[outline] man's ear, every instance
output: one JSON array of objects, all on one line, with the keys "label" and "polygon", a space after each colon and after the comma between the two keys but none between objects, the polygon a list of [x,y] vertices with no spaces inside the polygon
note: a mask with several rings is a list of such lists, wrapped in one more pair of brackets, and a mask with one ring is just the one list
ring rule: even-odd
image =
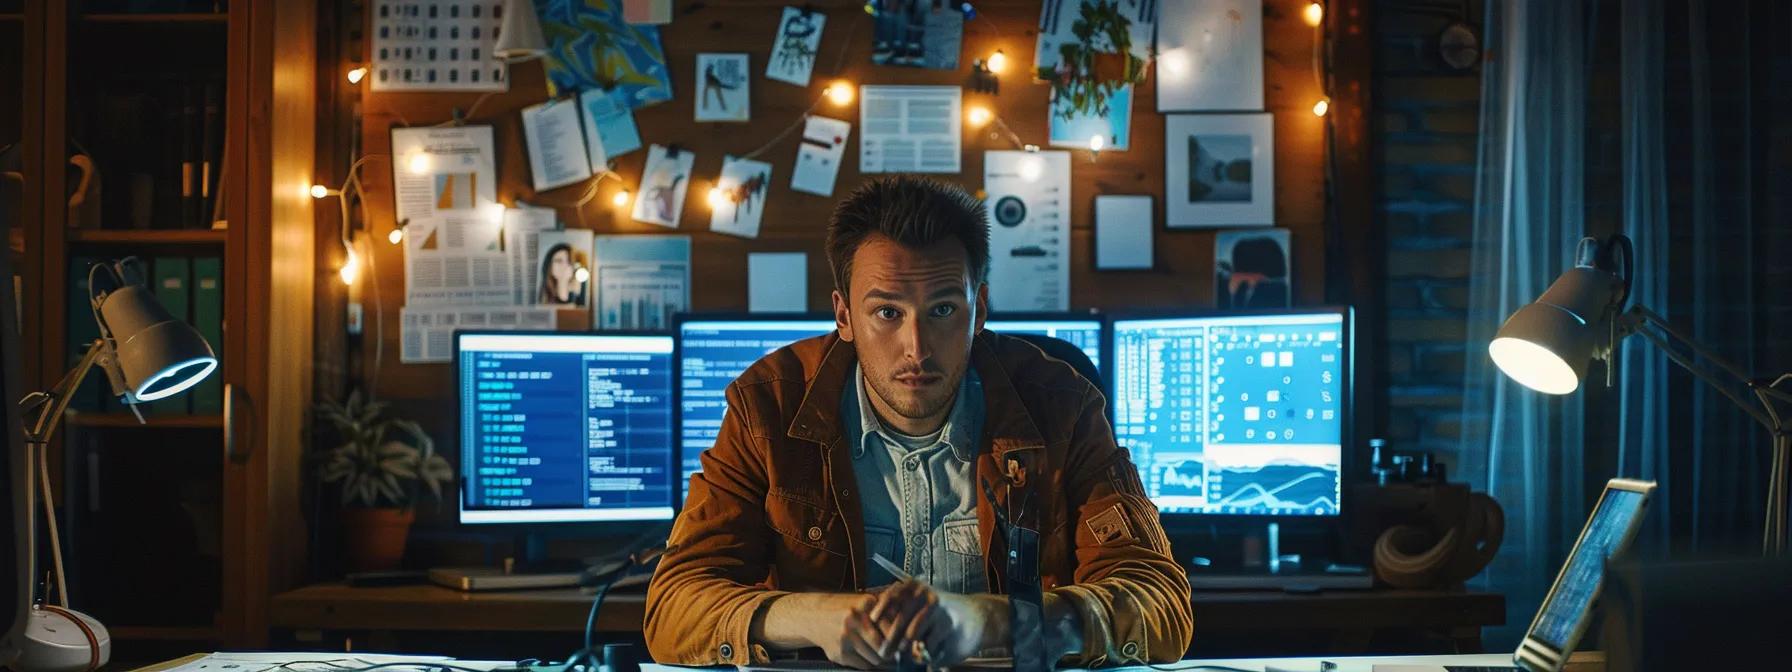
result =
[{"label": "man's ear", "polygon": [[976,329],[974,333],[981,333],[985,326],[989,311],[988,294],[988,288],[987,283],[980,283],[978,287],[976,299],[976,318],[975,325]]},{"label": "man's ear", "polygon": [[834,316],[838,333],[841,340],[850,343],[854,339],[850,317],[850,311],[845,297],[836,289],[831,294]]}]

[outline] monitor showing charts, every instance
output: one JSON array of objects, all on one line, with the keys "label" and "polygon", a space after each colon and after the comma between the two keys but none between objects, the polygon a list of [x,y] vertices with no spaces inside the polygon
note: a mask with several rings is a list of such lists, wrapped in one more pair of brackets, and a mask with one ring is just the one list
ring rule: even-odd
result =
[{"label": "monitor showing charts", "polygon": [[1159,319],[1115,319],[1112,323],[1114,428],[1118,442],[1129,449],[1151,499],[1164,514],[1330,516],[1339,514],[1344,433],[1349,412],[1350,322],[1347,309]]},{"label": "monitor showing charts", "polygon": [[673,376],[673,339],[667,335],[604,335],[580,333],[456,333],[456,378],[463,475],[459,514],[461,523],[551,523],[671,519],[674,511]]},{"label": "monitor showing charts", "polygon": [[[700,455],[717,439],[726,407],[725,389],[754,362],[773,351],[798,340],[834,331],[833,317],[820,315],[792,317],[740,316],[725,317],[690,315],[681,317],[677,331],[679,342],[679,394],[682,497],[688,494],[690,476],[700,471]],[[1101,341],[1103,324],[1100,318],[1085,315],[1073,316],[1040,315],[986,320],[986,328],[997,332],[1045,334],[1066,340],[1084,351],[1101,368]]]}]

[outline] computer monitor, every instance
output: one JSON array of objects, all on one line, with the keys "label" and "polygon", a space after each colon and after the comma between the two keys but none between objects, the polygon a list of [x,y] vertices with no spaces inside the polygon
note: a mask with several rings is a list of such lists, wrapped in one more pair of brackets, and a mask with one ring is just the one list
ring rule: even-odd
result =
[{"label": "computer monitor", "polygon": [[527,524],[669,520],[674,516],[673,341],[671,335],[612,335],[569,332],[456,332],[455,363],[462,473],[459,519],[462,524]]},{"label": "computer monitor", "polygon": [[[832,332],[836,326],[831,314],[781,315],[716,315],[688,314],[675,319],[677,336],[679,435],[682,488],[680,502],[688,492],[690,476],[701,470],[700,455],[717,439],[726,407],[725,392],[728,385],[760,358],[795,341]],[[1004,333],[1026,333],[1050,335],[1067,341],[1084,351],[1102,369],[1101,349],[1103,322],[1096,316],[1057,314],[996,315],[986,321],[986,329]]]},{"label": "computer monitor", "polygon": [[1130,451],[1149,496],[1163,514],[1296,517],[1338,516],[1341,509],[1341,478],[1351,410],[1351,313],[1348,308],[1141,318],[1112,319],[1113,381],[1111,395],[1116,440]]}]

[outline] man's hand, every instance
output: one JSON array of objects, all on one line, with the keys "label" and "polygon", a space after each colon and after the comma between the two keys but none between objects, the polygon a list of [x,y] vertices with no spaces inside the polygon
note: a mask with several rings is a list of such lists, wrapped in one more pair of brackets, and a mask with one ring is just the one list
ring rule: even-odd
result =
[{"label": "man's hand", "polygon": [[873,642],[887,660],[893,660],[900,650],[912,656],[914,643],[924,645],[929,666],[952,666],[987,648],[1007,645],[1008,608],[1004,598],[986,594],[966,595],[937,590],[927,584],[913,581],[896,584],[879,594],[868,615],[875,626],[880,642]]},{"label": "man's hand", "polygon": [[791,651],[812,647],[821,648],[829,660],[837,664],[858,669],[871,669],[889,665],[895,661],[894,656],[884,653],[885,636],[870,614],[882,596],[875,593],[862,594],[792,594],[772,600],[754,619],[751,635],[754,640],[774,650]]}]

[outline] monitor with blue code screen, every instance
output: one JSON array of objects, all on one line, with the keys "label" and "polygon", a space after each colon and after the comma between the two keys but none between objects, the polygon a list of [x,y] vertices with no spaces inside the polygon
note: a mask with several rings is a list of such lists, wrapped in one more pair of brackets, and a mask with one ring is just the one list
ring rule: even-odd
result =
[{"label": "monitor with blue code screen", "polygon": [[[721,316],[685,315],[678,321],[680,437],[683,495],[688,495],[690,476],[700,471],[700,455],[717,439],[726,407],[725,392],[728,385],[760,358],[795,341],[832,332],[836,325],[830,315],[779,316]],[[1101,356],[1103,324],[1101,318],[1087,315],[993,316],[985,322],[986,329],[1003,333],[1024,333],[1050,335],[1066,341],[1084,351],[1099,369],[1104,367]]]},{"label": "monitor with blue code screen", "polygon": [[670,520],[674,515],[673,340],[670,335],[608,335],[584,333],[456,332],[455,360],[462,466],[459,520],[467,524],[519,524]]},{"label": "monitor with blue code screen", "polygon": [[1607,562],[1627,549],[1640,527],[1656,483],[1626,479],[1611,479],[1602,494],[1515,654],[1517,661],[1533,670],[1557,670],[1575,648],[1591,621],[1594,601],[1602,589]]},{"label": "monitor with blue code screen", "polygon": [[1349,309],[1296,309],[1265,313],[1134,319],[1116,318],[1111,323],[1113,383],[1110,395],[1117,442],[1130,450],[1148,494],[1161,513],[1233,516],[1335,516],[1340,514],[1342,461],[1350,412],[1351,322]]}]

